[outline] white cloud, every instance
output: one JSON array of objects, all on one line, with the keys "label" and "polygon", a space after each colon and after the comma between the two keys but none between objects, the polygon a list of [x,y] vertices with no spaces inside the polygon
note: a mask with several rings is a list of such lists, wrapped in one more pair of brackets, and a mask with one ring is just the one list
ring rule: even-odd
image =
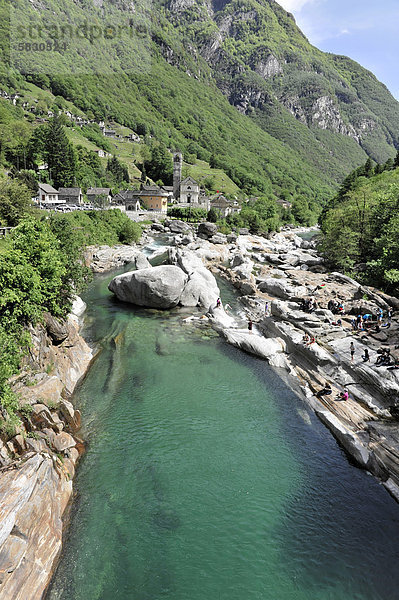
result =
[{"label": "white cloud", "polygon": [[298,11],[302,9],[305,5],[310,3],[314,1],[312,0],[278,0],[278,3],[286,10],[290,12]]}]

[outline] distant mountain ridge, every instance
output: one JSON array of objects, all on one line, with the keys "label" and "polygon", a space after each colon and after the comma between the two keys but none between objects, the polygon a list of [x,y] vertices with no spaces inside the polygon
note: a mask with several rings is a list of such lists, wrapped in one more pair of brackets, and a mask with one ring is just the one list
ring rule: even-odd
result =
[{"label": "distant mountain ridge", "polygon": [[[376,162],[382,162],[392,155],[391,146],[397,147],[399,142],[399,104],[384,85],[378,81],[374,75],[349,58],[325,53],[312,46],[297,26],[294,17],[273,0],[200,0],[170,0],[169,9],[172,21],[181,31],[192,23],[203,23],[202,29],[197,26],[192,42],[196,44],[199,52],[211,68],[213,76],[218,86],[240,112],[245,114],[262,113],[268,115],[274,107],[283,116],[285,109],[300,123],[310,127],[334,132],[353,138]],[[201,7],[197,15],[193,18],[193,7]]]}]

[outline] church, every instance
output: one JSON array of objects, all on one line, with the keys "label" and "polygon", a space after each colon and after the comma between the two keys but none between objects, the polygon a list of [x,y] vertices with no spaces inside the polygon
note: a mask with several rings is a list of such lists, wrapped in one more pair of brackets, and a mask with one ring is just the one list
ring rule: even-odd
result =
[{"label": "church", "polygon": [[174,200],[179,206],[188,207],[204,208],[205,210],[209,210],[210,202],[209,198],[205,196],[205,191],[200,189],[199,183],[189,176],[182,180],[182,169],[183,157],[181,152],[175,152],[173,155],[173,188]]}]

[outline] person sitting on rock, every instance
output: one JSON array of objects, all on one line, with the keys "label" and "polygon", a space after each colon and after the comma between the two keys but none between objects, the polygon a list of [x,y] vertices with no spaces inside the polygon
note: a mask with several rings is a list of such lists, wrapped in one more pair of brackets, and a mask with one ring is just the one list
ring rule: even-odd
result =
[{"label": "person sitting on rock", "polygon": [[341,319],[337,319],[337,321],[332,322],[331,325],[340,327],[341,325],[342,327],[342,321]]},{"label": "person sitting on rock", "polygon": [[330,384],[328,383],[326,383],[324,387],[315,395],[319,398],[320,398],[325,395],[331,395],[332,393],[332,389]]},{"label": "person sitting on rock", "polygon": [[381,350],[383,351],[382,352],[378,352],[379,354],[375,364],[378,365],[389,365],[391,361],[390,360],[390,348],[385,348]]},{"label": "person sitting on rock", "polygon": [[304,344],[308,344],[310,339],[307,333],[305,333],[302,339],[302,341]]},{"label": "person sitting on rock", "polygon": [[349,397],[349,393],[347,389],[344,390],[344,391],[339,394],[338,398],[342,401],[347,401]]},{"label": "person sitting on rock", "polygon": [[316,342],[316,338],[314,336],[310,336],[310,337],[309,341],[307,345],[309,346],[314,343]]},{"label": "person sitting on rock", "polygon": [[362,356],[363,362],[369,362],[370,360],[369,352],[367,348],[365,348],[364,353]]}]

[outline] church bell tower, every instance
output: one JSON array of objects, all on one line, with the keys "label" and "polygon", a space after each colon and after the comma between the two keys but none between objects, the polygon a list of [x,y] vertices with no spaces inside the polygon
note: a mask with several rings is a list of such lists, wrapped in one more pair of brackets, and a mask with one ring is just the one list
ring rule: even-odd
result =
[{"label": "church bell tower", "polygon": [[174,199],[178,201],[180,197],[180,188],[182,173],[182,163],[183,157],[181,152],[174,152],[173,157],[173,191]]}]

